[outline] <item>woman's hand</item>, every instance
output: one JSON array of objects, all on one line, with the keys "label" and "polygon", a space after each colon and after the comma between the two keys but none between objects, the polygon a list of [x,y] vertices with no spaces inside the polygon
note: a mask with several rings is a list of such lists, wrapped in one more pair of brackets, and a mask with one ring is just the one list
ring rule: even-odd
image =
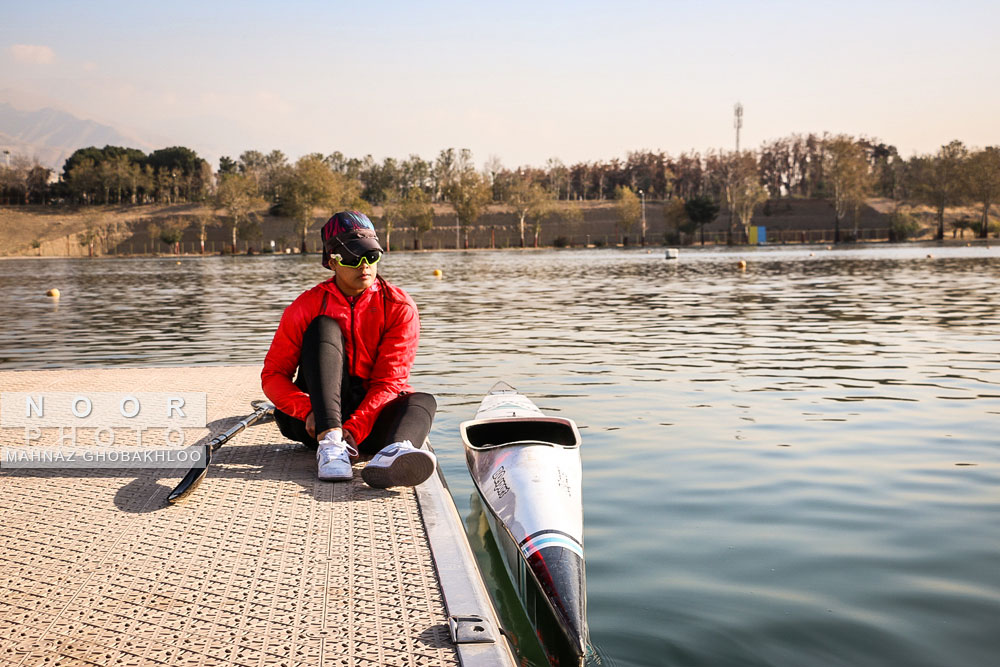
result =
[{"label": "woman's hand", "polygon": [[310,412],[305,421],[305,427],[310,437],[314,438],[316,437],[316,433],[315,418],[314,413]]}]

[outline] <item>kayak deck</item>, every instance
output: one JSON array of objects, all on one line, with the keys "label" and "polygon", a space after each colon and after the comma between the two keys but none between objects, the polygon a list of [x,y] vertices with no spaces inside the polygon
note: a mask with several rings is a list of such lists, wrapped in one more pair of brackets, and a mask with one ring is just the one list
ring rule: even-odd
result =
[{"label": "kayak deck", "polygon": [[589,640],[586,617],[586,598],[581,487],[580,434],[572,420],[544,416],[530,400],[505,385],[486,394],[474,420],[460,424],[469,470],[483,503],[486,516],[508,573],[530,622],[554,663],[580,662],[587,651]]}]

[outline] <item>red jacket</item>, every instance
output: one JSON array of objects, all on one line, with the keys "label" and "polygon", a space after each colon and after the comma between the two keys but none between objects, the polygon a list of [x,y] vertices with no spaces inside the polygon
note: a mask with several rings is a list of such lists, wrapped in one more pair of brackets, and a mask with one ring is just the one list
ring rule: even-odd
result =
[{"label": "red jacket", "polygon": [[[382,407],[402,392],[413,391],[408,384],[409,372],[414,361],[419,339],[419,319],[416,306],[407,293],[380,278],[368,289],[351,302],[337,287],[332,278],[304,292],[286,308],[265,359],[261,376],[263,393],[282,412],[304,421],[312,410],[309,396],[291,381],[299,363],[303,333],[313,319],[323,313],[338,321],[343,335],[349,374],[362,379],[366,394],[361,404],[342,426],[359,443],[367,437]],[[326,298],[326,309],[321,313],[324,294]]]}]

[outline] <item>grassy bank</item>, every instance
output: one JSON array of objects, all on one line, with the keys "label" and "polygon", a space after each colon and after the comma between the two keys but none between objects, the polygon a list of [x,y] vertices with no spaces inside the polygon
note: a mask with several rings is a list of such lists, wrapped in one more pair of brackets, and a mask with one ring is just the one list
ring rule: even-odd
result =
[{"label": "grassy bank", "polygon": [[[179,247],[182,254],[200,254],[201,245],[196,227],[199,220],[206,224],[205,252],[216,253],[230,249],[232,235],[222,211],[198,204],[109,207],[0,206],[0,256],[81,256],[122,255],[175,253],[175,249],[160,241],[158,230],[171,225],[185,228]],[[754,224],[766,227],[769,243],[827,243],[833,240],[834,216],[832,205],[826,200],[789,199],[770,202],[754,219]],[[582,220],[567,223],[558,212],[542,225],[539,245],[617,245],[623,241],[614,201],[590,201],[571,204],[581,208]],[[468,232],[469,248],[517,247],[521,244],[517,216],[500,206],[491,207]],[[299,248],[300,240],[292,220],[268,215],[264,208],[254,214],[259,223],[255,233],[238,241],[237,252],[271,250],[273,240],[276,252]],[[862,210],[858,220],[859,241],[887,241],[893,202],[872,198]],[[456,248],[456,218],[449,205],[435,205],[434,228],[422,237],[423,249]],[[646,201],[647,243],[657,245],[664,243],[668,228],[663,216],[663,201]],[[381,208],[376,208],[372,215],[382,239],[395,250],[414,248],[413,230],[396,228],[389,233],[381,224]],[[908,209],[921,226],[914,239],[933,239],[936,223],[932,209],[912,206]],[[716,220],[705,227],[706,243],[725,243],[729,216],[724,209]],[[959,207],[946,211],[946,236],[952,238],[951,223],[964,217],[978,219],[978,210]],[[308,236],[308,250],[319,251],[319,229],[327,216],[318,211]],[[853,221],[841,222],[841,235],[853,234]],[[640,231],[638,225],[627,232],[630,242],[638,243]],[[531,227],[526,230],[526,246],[535,244]],[[682,240],[700,244],[700,233]],[[461,232],[457,247],[465,247],[465,232]],[[973,234],[966,230],[963,238],[972,241]]]}]

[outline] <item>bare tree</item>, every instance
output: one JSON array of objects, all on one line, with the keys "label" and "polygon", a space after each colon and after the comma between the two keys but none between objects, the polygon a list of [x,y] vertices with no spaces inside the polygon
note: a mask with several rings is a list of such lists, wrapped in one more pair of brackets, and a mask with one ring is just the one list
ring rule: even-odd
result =
[{"label": "bare tree", "polygon": [[749,238],[749,228],[756,208],[767,200],[768,192],[760,182],[757,159],[751,151],[744,151],[731,156],[732,167],[726,191],[727,202],[736,218],[741,226],[744,238]]},{"label": "bare tree", "polygon": [[567,198],[568,196],[568,187],[569,171],[559,158],[552,157],[547,160],[546,165],[546,169],[549,180],[549,190],[554,193],[556,199],[561,199],[563,187],[567,185]]},{"label": "bare tree", "polygon": [[404,222],[403,198],[396,193],[390,190],[386,190],[384,196],[383,213],[380,221],[385,229],[385,241],[384,246],[387,251],[391,251],[391,234],[397,225]]},{"label": "bare tree", "polygon": [[208,228],[219,225],[219,221],[215,216],[208,213],[199,213],[195,217],[190,226],[194,229],[198,237],[200,248],[200,254],[204,254],[207,237]]},{"label": "bare tree", "polygon": [[446,191],[455,179],[466,172],[474,170],[471,150],[465,149],[456,152],[454,148],[442,149],[432,168],[433,192],[433,200],[437,201],[447,197]]},{"label": "bare tree", "polygon": [[791,141],[785,137],[764,144],[760,150],[759,168],[761,175],[761,179],[767,187],[770,196],[779,198],[792,192],[793,166],[791,146]]},{"label": "bare tree", "polygon": [[[513,211],[519,220],[520,247],[525,247],[525,231],[526,221],[530,219],[537,222],[537,227],[540,228],[542,219],[550,213],[554,206],[554,197],[539,184],[530,182],[529,178],[521,177],[509,188],[505,202]],[[537,248],[539,229],[535,231],[535,244]]]},{"label": "bare tree", "polygon": [[915,157],[910,161],[913,193],[919,201],[929,204],[935,208],[938,225],[935,238],[941,241],[944,237],[944,212],[947,207],[960,204],[965,200],[968,188],[964,178],[965,172],[965,163],[968,158],[968,151],[962,142],[955,140],[940,148],[936,155]]},{"label": "bare tree", "polygon": [[402,217],[406,224],[413,227],[414,233],[414,250],[421,249],[422,236],[433,227],[434,213],[430,200],[430,196],[421,188],[411,188],[402,201]]},{"label": "bare tree", "polygon": [[299,235],[301,252],[307,252],[307,235],[316,219],[315,209],[319,207],[333,212],[337,209],[357,196],[350,186],[348,178],[332,171],[319,155],[308,155],[299,159],[292,170],[286,172],[279,186],[278,204],[275,211],[280,214],[290,218],[294,221],[296,231]]},{"label": "bare tree", "polygon": [[976,152],[969,157],[967,164],[967,181],[969,189],[969,193],[974,200],[982,205],[982,213],[977,236],[981,238],[987,238],[989,225],[989,214],[992,204],[1000,198],[1000,147],[992,146]]},{"label": "bare tree", "polygon": [[458,237],[459,229],[464,230],[465,238],[465,247],[468,247],[468,229],[478,219],[492,199],[491,188],[482,175],[472,169],[467,169],[453,177],[450,183],[445,190],[445,195],[457,215],[458,228],[456,230],[456,249],[458,245]]},{"label": "bare tree", "polygon": [[483,172],[487,179],[492,191],[494,201],[502,201],[503,194],[498,187],[500,175],[504,172],[504,168],[502,162],[499,157],[495,155],[491,155],[484,164]]},{"label": "bare tree", "polygon": [[729,223],[727,233],[727,242],[732,244],[735,221],[739,221],[745,235],[749,236],[749,225],[756,207],[767,199],[767,192],[760,183],[758,164],[756,156],[750,151],[724,153],[716,157],[710,155],[707,161],[708,167],[712,173],[712,180],[719,184],[719,188],[726,202],[729,213]]},{"label": "bare tree", "polygon": [[871,179],[869,165],[863,148],[851,136],[839,135],[826,141],[824,150],[825,160],[824,171],[832,186],[835,211],[835,242],[840,242],[840,224],[849,211],[854,211],[854,237],[858,235],[858,212],[871,187]]},{"label": "bare tree", "polygon": [[235,254],[238,228],[247,221],[252,211],[263,203],[258,194],[257,185],[251,177],[244,173],[223,174],[216,192],[216,203],[218,207],[223,208],[228,212],[230,217],[225,221],[231,232],[231,252]]}]

